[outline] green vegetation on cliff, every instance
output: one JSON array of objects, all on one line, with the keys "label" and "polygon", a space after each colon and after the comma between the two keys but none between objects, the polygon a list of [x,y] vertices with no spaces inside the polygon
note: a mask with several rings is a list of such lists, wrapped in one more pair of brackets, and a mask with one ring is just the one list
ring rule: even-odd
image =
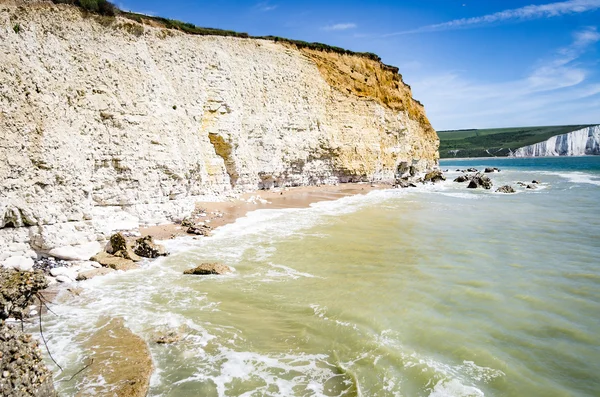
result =
[{"label": "green vegetation on cliff", "polygon": [[68,4],[77,6],[89,12],[94,13],[101,15],[108,16],[115,16],[117,12],[119,12],[118,8],[108,1],[106,0],[51,0],[57,4]]},{"label": "green vegetation on cliff", "polygon": [[522,147],[545,141],[551,137],[567,133],[591,126],[589,125],[571,125],[565,126],[521,127],[509,128],[487,129],[466,129],[460,130],[438,131],[438,135],[440,139],[440,149],[439,147],[440,158],[467,157],[495,157],[507,156],[510,152]]},{"label": "green vegetation on cliff", "polygon": [[[367,58],[381,63],[381,58],[376,54],[368,52],[356,52],[338,47],[316,42],[308,42],[290,39],[274,36],[251,36],[247,33],[213,28],[200,27],[190,23],[164,18],[124,11],[121,10],[113,4],[106,0],[51,0],[56,4],[67,4],[79,7],[86,12],[103,16],[112,17],[118,15],[132,20],[142,24],[151,24],[161,26],[167,29],[178,30],[190,34],[201,35],[224,36],[246,38],[263,39],[295,45],[299,48],[306,48],[310,49],[349,55],[354,55]],[[398,74],[398,68],[388,65],[383,65],[388,69]]]}]

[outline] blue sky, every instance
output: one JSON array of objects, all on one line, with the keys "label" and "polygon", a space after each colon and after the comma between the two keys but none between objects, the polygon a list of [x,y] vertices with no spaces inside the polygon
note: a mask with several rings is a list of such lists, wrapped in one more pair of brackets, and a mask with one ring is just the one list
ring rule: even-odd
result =
[{"label": "blue sky", "polygon": [[559,1],[523,0],[479,0],[291,1],[260,1],[222,0],[200,1],[118,0],[114,3],[124,9],[186,21],[201,26],[229,29],[256,35],[274,35],[308,41],[317,41],[358,51],[374,52],[381,56],[384,62],[399,67],[406,83],[412,86],[414,97],[422,102],[435,129],[485,128],[519,126],[600,123],[600,0],[567,0]]}]

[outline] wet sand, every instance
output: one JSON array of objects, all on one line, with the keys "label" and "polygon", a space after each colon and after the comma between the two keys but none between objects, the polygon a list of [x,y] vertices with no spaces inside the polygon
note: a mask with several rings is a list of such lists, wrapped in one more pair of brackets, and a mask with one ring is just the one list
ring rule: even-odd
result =
[{"label": "wet sand", "polygon": [[[348,196],[359,194],[366,194],[373,190],[390,188],[390,184],[352,183],[344,183],[346,184],[319,186],[307,186],[264,190],[242,194],[239,198],[218,202],[197,202],[195,214],[189,218],[196,222],[203,222],[214,229],[224,225],[232,223],[249,212],[262,209],[305,208],[316,202],[336,200]],[[159,240],[164,240],[186,235],[187,228],[177,224],[165,224],[161,225],[139,228],[142,235],[150,235]]]}]

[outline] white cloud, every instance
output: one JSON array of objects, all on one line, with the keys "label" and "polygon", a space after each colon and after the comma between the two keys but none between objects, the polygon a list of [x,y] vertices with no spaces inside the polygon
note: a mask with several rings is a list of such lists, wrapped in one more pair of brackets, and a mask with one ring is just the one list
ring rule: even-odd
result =
[{"label": "white cloud", "polygon": [[585,68],[580,62],[580,57],[600,40],[600,34],[595,27],[588,27],[574,33],[572,43],[568,46],[557,50],[551,58],[533,68],[529,74],[520,79],[496,83],[477,82],[464,78],[460,73],[452,72],[411,82],[415,97],[423,102],[434,128],[441,129],[474,128],[509,126],[598,123],[600,115],[591,105],[600,101],[600,83],[590,78],[594,70]]},{"label": "white cloud", "polygon": [[254,8],[262,12],[267,12],[275,10],[277,7],[278,9],[278,5],[273,5],[268,2],[260,2],[255,5]]},{"label": "white cloud", "polygon": [[530,5],[515,9],[506,10],[495,13],[477,17],[457,19],[447,22],[425,26],[412,30],[397,32],[384,35],[384,37],[415,33],[440,31],[471,28],[500,23],[506,21],[513,21],[539,19],[586,12],[600,9],[600,0],[570,0],[540,5]]},{"label": "white cloud", "polygon": [[358,26],[354,23],[337,23],[339,24],[329,25],[324,27],[321,29],[328,31],[340,31],[352,29],[356,28]]}]

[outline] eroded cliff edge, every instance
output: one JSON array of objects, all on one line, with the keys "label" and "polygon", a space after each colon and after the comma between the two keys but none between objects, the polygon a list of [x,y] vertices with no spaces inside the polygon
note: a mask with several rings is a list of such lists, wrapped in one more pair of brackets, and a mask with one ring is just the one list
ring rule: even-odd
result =
[{"label": "eroded cliff edge", "polygon": [[0,4],[0,223],[0,262],[10,256],[36,256],[59,247],[102,241],[115,230],[178,219],[188,214],[197,200],[236,191],[279,186],[335,183],[348,181],[392,179],[400,162],[407,162],[422,171],[438,164],[438,138],[418,103],[395,70],[371,59],[303,49],[266,40],[191,35],[125,20],[90,16],[71,6],[35,2],[19,6],[6,2]]}]

